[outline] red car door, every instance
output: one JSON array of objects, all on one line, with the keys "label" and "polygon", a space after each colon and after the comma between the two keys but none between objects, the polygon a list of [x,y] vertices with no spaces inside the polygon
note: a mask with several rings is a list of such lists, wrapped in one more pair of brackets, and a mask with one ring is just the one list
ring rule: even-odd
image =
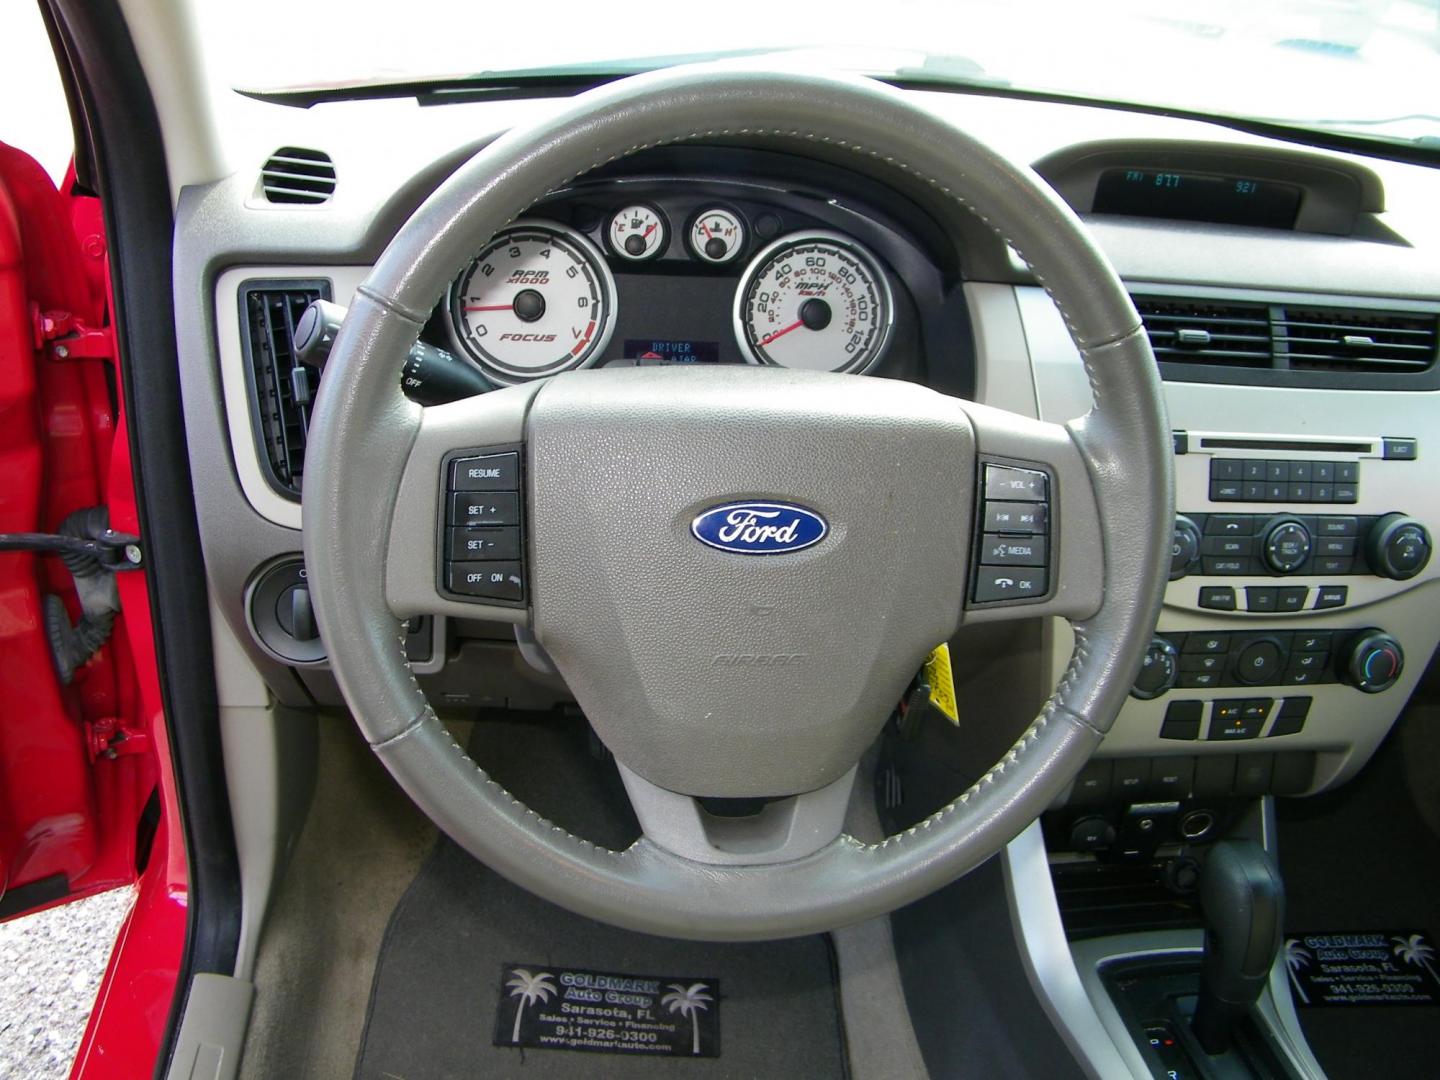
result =
[{"label": "red car door", "polygon": [[76,1076],[138,1075],[149,1068],[164,1035],[185,935],[186,869],[168,756],[121,387],[109,309],[106,236],[97,198],[73,193],[69,177],[59,192],[43,169],[25,154],[0,142],[0,920],[139,881],[136,904],[123,927],[75,1066]]}]

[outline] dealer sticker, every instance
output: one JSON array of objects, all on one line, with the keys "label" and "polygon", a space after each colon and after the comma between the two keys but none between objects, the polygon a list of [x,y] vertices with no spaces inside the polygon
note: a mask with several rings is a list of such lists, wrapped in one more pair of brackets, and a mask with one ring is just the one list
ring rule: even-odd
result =
[{"label": "dealer sticker", "polygon": [[498,1046],[678,1057],[719,1057],[720,1048],[719,1014],[721,997],[718,980],[704,977],[631,975],[525,963],[503,964],[494,1042]]},{"label": "dealer sticker", "polygon": [[1359,1005],[1440,1005],[1440,953],[1428,933],[1409,931],[1353,933],[1312,933],[1287,936],[1283,952],[1294,999],[1300,1006]]}]

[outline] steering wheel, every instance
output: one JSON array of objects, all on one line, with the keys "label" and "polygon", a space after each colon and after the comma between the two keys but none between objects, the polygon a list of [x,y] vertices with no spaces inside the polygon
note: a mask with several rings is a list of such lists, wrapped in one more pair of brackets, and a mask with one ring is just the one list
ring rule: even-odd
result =
[{"label": "steering wheel", "polygon": [[[1039,178],[889,88],[860,79],[692,67],[633,77],[579,96],[559,115],[500,137],[459,168],[405,223],[358,291],[333,348],[310,427],[303,508],[305,556],[319,623],[341,691],[375,753],[425,814],[472,854],[523,887],[586,916],[653,934],[716,940],[766,939],[822,931],[892,910],[946,884],[992,855],[1034,820],[1077,774],[1115,718],[1150,643],[1167,577],[1173,502],[1172,446],[1154,358],[1128,295],[1075,216]],[[591,369],[425,409],[404,398],[396,371],[439,299],[479,247],[542,196],[589,170],[651,146],[731,138],[809,143],[878,175],[924,184],[975,213],[1027,262],[1062,314],[1090,377],[1093,410],[1064,427],[989,408],[896,380],[748,366]],[[618,763],[644,835],[623,852],[598,847],[541,818],[477,767],[438,719],[406,664],[399,620],[425,612],[529,625]],[[1075,651],[1054,693],[1017,743],[966,793],[907,832],[868,845],[842,832],[857,765],[928,653],[964,623],[1065,616],[1074,625]],[[525,604],[466,604],[441,588],[446,471],[456,454],[516,452],[525,524]],[[1020,474],[1048,494],[1050,567],[1037,596],[978,604],[971,586],[986,486]],[[764,499],[811,512],[819,542],[758,558],[700,543],[696,519],[712,507]],[[701,798],[769,799],[749,818],[709,813]]]}]

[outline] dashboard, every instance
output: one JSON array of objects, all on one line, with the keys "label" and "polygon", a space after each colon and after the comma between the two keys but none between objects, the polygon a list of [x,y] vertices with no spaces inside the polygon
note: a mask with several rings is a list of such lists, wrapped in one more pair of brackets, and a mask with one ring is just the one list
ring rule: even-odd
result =
[{"label": "dashboard", "polygon": [[[1061,838],[1098,805],[1171,797],[1186,805],[1234,795],[1319,792],[1354,775],[1391,728],[1440,642],[1440,563],[1430,558],[1440,493],[1424,479],[1440,416],[1440,228],[1433,216],[1433,171],[1294,147],[1185,120],[975,96],[916,95],[1046,177],[1082,217],[1134,296],[1157,353],[1176,442],[1176,557],[1151,659],[1092,767],[1055,809]],[[482,237],[427,321],[421,340],[504,386],[591,366],[759,364],[901,379],[1047,421],[1068,422],[1089,410],[1089,382],[1061,318],[1027,268],[975,218],[920,185],[884,185],[803,140],[735,141],[644,151],[555,190],[495,237]],[[304,607],[300,536],[304,433],[319,378],[291,355],[286,333],[312,298],[347,303],[401,220],[480,143],[465,131],[499,130],[546,104],[467,103],[406,112],[403,155],[371,144],[363,130],[378,104],[356,101],[304,112],[261,104],[272,140],[324,148],[338,177],[331,200],[299,207],[268,203],[259,174],[268,144],[249,171],[181,196],[176,254],[184,391],[202,535],[219,612],[277,700],[302,705],[341,703]],[[428,693],[442,707],[551,707],[567,693],[523,629],[457,613],[411,624],[406,647]],[[1047,622],[1021,679],[988,688],[995,710],[1033,716],[1033,687],[1053,685],[1072,649],[1067,625]]]}]

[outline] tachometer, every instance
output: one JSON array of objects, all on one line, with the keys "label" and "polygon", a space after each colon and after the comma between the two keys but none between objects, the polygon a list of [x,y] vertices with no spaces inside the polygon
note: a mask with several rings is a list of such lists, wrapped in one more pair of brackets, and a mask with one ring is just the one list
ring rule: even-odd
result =
[{"label": "tachometer", "polygon": [[542,222],[519,222],[496,235],[451,288],[449,329],[453,343],[498,383],[512,384],[588,365],[599,359],[614,327],[615,283],[602,255],[586,237],[565,228]]},{"label": "tachometer", "polygon": [[735,298],[734,323],[741,352],[753,363],[821,371],[860,372],[872,366],[886,348],[893,320],[893,304],[888,283],[873,257],[864,248],[839,234],[816,231],[783,237],[758,252],[744,274]]}]

